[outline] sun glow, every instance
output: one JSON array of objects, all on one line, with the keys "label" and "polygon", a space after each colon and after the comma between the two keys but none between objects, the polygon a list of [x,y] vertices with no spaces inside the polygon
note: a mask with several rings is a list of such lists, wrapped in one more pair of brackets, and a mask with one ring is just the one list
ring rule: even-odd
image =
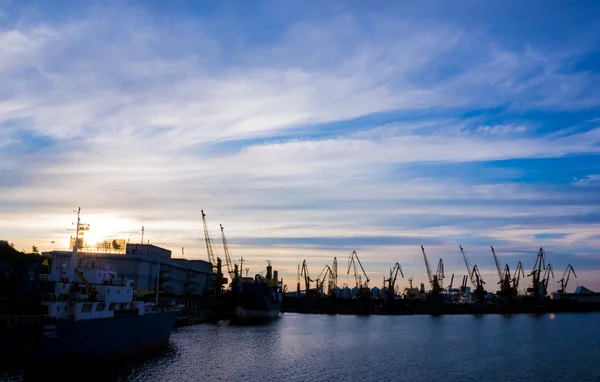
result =
[{"label": "sun glow", "polygon": [[125,232],[132,227],[132,223],[124,219],[119,218],[109,214],[92,214],[83,216],[81,222],[84,224],[89,224],[89,230],[84,232],[84,241],[87,246],[92,246],[105,240],[119,238],[125,239]]}]

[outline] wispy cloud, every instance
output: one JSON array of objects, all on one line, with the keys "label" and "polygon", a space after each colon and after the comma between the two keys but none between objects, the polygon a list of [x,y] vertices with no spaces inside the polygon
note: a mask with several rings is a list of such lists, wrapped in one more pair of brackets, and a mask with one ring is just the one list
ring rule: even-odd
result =
[{"label": "wispy cloud", "polygon": [[[288,279],[295,279],[295,264],[306,256],[318,263],[356,247],[365,253],[375,272],[384,272],[399,256],[418,281],[424,277],[418,243],[426,244],[436,256],[447,256],[450,266],[462,267],[456,255],[457,243],[468,243],[482,269],[491,268],[489,245],[496,243],[510,251],[547,244],[562,254],[591,253],[600,218],[596,197],[600,129],[589,114],[600,104],[599,72],[583,64],[593,50],[597,28],[581,29],[577,46],[566,36],[549,45],[534,37],[520,38],[490,27],[498,20],[472,19],[448,9],[449,17],[425,16],[420,9],[369,11],[348,5],[329,5],[318,18],[310,9],[285,10],[275,5],[262,5],[251,11],[256,18],[232,22],[231,11],[218,7],[200,16],[178,6],[78,6],[68,16],[12,6],[9,23],[0,30],[0,229],[10,240],[49,248],[48,239],[70,221],[69,211],[78,203],[87,211],[112,215],[115,234],[136,238],[138,225],[147,225],[151,239],[174,249],[184,245],[188,256],[203,257],[198,214],[201,208],[226,226],[237,253],[243,253],[253,266],[262,267],[263,255],[281,264]],[[585,155],[591,158],[586,168],[568,170],[570,180],[558,182],[544,160]],[[546,180],[527,181],[532,169],[547,175]],[[465,169],[478,162],[478,173]],[[556,115],[571,118],[564,125]],[[507,161],[523,161],[508,168]]]},{"label": "wispy cloud", "polygon": [[590,174],[592,175],[588,175],[585,177],[580,179],[576,178],[575,179],[575,184],[579,186],[588,186],[594,184],[600,184],[600,174]]}]

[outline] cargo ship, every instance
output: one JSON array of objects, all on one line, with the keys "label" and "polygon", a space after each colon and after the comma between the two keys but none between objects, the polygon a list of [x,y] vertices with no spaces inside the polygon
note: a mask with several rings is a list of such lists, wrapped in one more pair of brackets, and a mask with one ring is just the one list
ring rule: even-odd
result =
[{"label": "cargo ship", "polygon": [[269,262],[267,267],[265,276],[258,274],[253,277],[242,277],[239,273],[236,264],[234,274],[229,290],[224,293],[222,306],[224,317],[232,322],[244,323],[268,321],[279,317],[281,311],[282,299],[282,282],[278,280],[278,272],[273,270]]},{"label": "cargo ship", "polygon": [[37,295],[34,306],[29,306],[27,315],[14,311],[0,317],[0,363],[10,365],[63,358],[76,359],[85,358],[102,359],[128,356],[167,345],[181,306],[158,306],[158,291],[155,303],[136,301],[133,281],[120,276],[96,258],[78,255],[80,220],[78,212],[75,243],[70,258],[66,263],[54,258],[48,260],[48,272],[39,274],[39,264],[22,273],[20,278],[34,285]]}]

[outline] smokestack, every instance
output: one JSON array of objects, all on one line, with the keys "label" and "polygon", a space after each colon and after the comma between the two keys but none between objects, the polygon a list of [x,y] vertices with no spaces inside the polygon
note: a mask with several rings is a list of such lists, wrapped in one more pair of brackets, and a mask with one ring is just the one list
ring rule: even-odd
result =
[{"label": "smokestack", "polygon": [[272,280],[272,267],[270,264],[267,266],[267,270],[266,277],[268,280]]}]

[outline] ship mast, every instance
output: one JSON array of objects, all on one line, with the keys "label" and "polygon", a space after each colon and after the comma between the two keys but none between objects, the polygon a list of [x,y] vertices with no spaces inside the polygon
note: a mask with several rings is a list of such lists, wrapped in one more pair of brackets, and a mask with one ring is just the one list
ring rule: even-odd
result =
[{"label": "ship mast", "polygon": [[157,266],[156,286],[155,301],[155,307],[158,307],[159,292],[160,280],[160,269],[161,265],[160,262],[161,258],[160,254],[157,254],[158,259]]},{"label": "ship mast", "polygon": [[79,206],[77,210],[72,212],[77,212],[76,235],[74,243],[72,252],[70,258],[67,277],[70,281],[73,281],[76,267],[77,263],[77,256],[79,240],[80,224],[80,213],[81,209]]}]

